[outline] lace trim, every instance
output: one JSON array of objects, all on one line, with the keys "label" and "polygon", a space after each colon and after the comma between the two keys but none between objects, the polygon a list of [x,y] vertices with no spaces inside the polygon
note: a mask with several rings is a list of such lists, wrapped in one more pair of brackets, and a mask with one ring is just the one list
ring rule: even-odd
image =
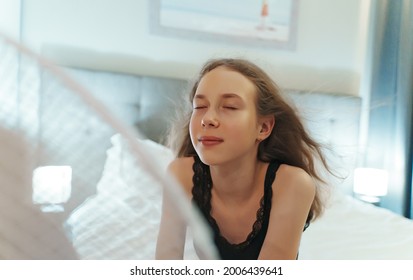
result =
[{"label": "lace trim", "polygon": [[245,241],[237,244],[230,243],[224,236],[222,236],[218,225],[215,219],[211,215],[211,201],[212,179],[211,179],[209,167],[204,164],[196,157],[193,166],[194,175],[193,178],[193,186],[192,191],[193,199],[200,209],[202,213],[214,230],[220,241],[236,249],[242,250],[250,244],[260,232],[263,226],[265,213],[265,210],[270,207],[272,194],[272,188],[264,188],[264,194],[260,201],[260,206],[256,214],[256,220],[252,226],[252,230],[248,235]]}]

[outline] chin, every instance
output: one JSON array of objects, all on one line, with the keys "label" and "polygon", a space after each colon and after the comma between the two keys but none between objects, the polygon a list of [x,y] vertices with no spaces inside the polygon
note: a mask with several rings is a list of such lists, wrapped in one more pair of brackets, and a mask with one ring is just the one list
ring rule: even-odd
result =
[{"label": "chin", "polygon": [[225,162],[225,160],[222,156],[222,154],[217,154],[201,152],[197,151],[197,153],[201,161],[205,164],[210,166],[217,165],[221,164],[221,163]]},{"label": "chin", "polygon": [[217,161],[215,160],[217,159],[213,159],[215,158],[211,156],[207,156],[203,154],[198,153],[198,155],[201,161],[205,164],[210,166],[211,165],[215,165]]},{"label": "chin", "polygon": [[227,157],[229,156],[222,153],[197,153],[201,161],[205,164],[209,166],[216,166],[225,165],[236,160],[232,157]]}]

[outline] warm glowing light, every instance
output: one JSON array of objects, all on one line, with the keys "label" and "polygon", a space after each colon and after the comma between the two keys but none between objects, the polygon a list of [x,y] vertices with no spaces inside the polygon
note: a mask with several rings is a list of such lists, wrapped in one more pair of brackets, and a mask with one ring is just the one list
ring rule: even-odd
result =
[{"label": "warm glowing light", "polygon": [[32,185],[33,191],[33,195],[32,197],[33,203],[43,205],[42,210],[45,211],[63,211],[61,204],[67,202],[70,197],[71,193],[72,167],[68,166],[44,166],[36,168],[33,172]]},{"label": "warm glowing light", "polygon": [[354,193],[367,196],[376,197],[384,196],[387,194],[388,186],[388,172],[385,170],[373,168],[356,168],[354,172],[354,187],[353,189]]}]

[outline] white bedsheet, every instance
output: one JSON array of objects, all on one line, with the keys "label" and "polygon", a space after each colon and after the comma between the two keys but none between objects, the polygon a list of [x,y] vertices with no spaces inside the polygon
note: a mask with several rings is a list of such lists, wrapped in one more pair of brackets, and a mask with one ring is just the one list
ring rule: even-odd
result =
[{"label": "white bedsheet", "polygon": [[299,259],[320,259],[351,260],[365,260],[363,259],[376,260],[382,259],[384,260],[413,259],[413,221],[396,214],[386,209],[382,208],[363,202],[352,197],[336,192],[333,196],[330,204],[322,217],[318,220],[312,223],[308,229],[304,232],[301,244],[300,255]]}]

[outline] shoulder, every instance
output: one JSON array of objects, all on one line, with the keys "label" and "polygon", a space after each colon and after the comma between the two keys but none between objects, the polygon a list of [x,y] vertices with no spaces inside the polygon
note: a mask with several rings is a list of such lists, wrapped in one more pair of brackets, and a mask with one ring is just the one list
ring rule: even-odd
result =
[{"label": "shoulder", "polygon": [[187,193],[191,193],[192,183],[193,171],[192,167],[194,162],[194,158],[192,157],[181,157],[173,160],[168,166],[168,172],[177,179],[178,183],[182,184],[181,185]]},{"label": "shoulder", "polygon": [[192,167],[194,162],[194,158],[192,157],[182,157],[178,158],[175,158],[173,161],[172,160],[168,166],[168,171],[172,173],[172,174],[176,176],[179,175],[184,175],[187,173],[193,173],[192,171]]},{"label": "shoulder", "polygon": [[284,195],[294,197],[299,197],[308,200],[313,200],[315,195],[316,190],[316,186],[314,180],[306,171],[301,168],[285,164],[281,164],[276,174],[276,179],[273,184],[273,188],[274,192]]},{"label": "shoulder", "polygon": [[269,224],[266,237],[260,255],[260,259],[295,259],[298,251],[303,230],[311,208],[315,195],[315,183],[309,174],[300,168],[284,164],[281,164],[276,172],[276,176],[272,185],[273,193]]}]

